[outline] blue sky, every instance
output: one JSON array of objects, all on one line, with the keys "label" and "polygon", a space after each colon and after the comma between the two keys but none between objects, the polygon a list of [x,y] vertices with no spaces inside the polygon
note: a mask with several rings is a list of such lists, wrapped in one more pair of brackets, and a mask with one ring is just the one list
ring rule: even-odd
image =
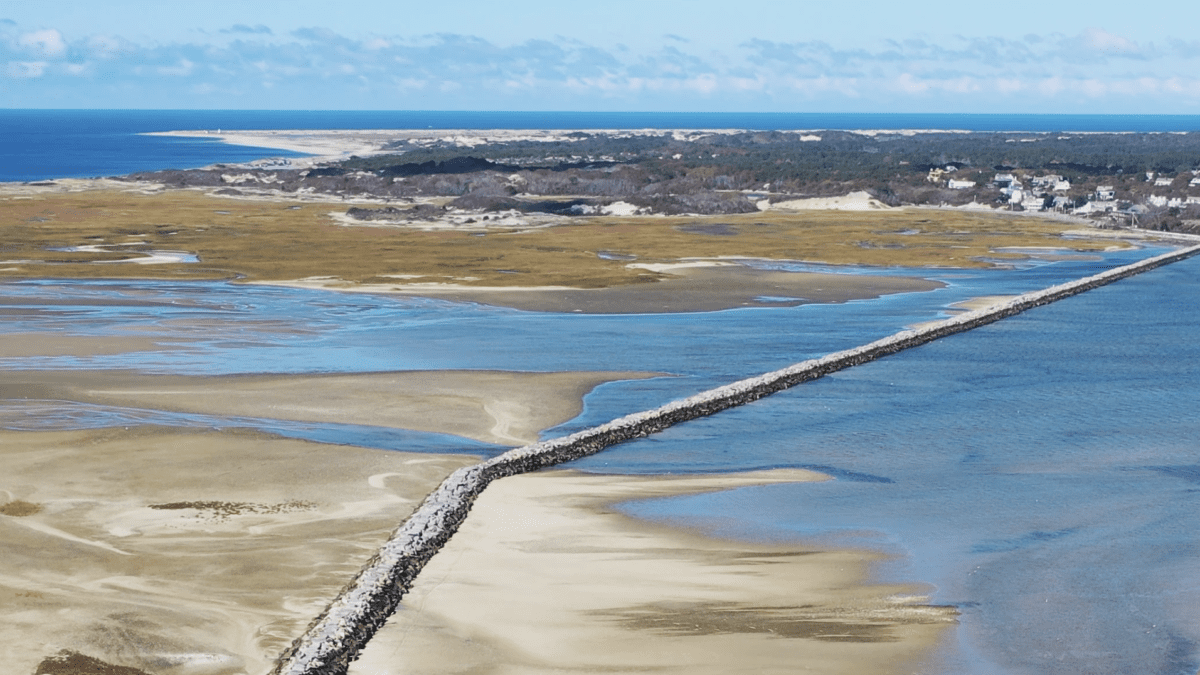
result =
[{"label": "blue sky", "polygon": [[0,107],[294,109],[1095,113],[1200,113],[1200,3],[1150,3],[1097,1],[913,2],[607,0],[593,3],[564,0],[322,1],[209,0],[205,2],[0,1]]}]

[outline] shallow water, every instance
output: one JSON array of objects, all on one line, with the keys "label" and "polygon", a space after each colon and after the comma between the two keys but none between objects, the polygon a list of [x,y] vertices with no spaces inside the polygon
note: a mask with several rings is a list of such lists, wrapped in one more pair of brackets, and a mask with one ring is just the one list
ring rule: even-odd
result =
[{"label": "shallow water", "polygon": [[1200,325],[1200,260],[1192,259],[835,375],[735,410],[626,445],[579,464],[609,471],[686,471],[701,467],[802,466],[832,471],[839,479],[819,485],[781,485],[626,505],[630,514],[695,526],[724,534],[879,548],[896,556],[880,573],[895,580],[918,579],[934,584],[933,601],[957,605],[963,613],[958,643],[941,655],[940,670],[973,673],[1195,673],[1200,664],[1200,545],[1200,451],[1195,413],[1200,407],[1200,348],[1194,338]]},{"label": "shallow water", "polygon": [[[878,569],[881,579],[929,582],[935,602],[956,604],[964,622],[930,672],[1195,672],[1197,663],[1195,503],[1200,473],[1193,423],[1200,362],[1194,335],[1200,261],[1193,259],[836,375],[575,463],[584,470],[638,473],[728,471],[779,466],[812,467],[838,477],[831,483],[775,486],[628,505],[630,513],[695,525],[728,535],[802,540],[808,545],[862,546],[890,551],[894,560]],[[0,285],[6,332],[96,336],[147,335],[163,340],[163,350],[118,355],[0,359],[0,369],[125,368],[179,374],[357,372],[412,369],[649,370],[671,376],[602,385],[587,398],[583,415],[545,434],[558,435],[722,384],[883,337],[913,323],[939,318],[950,304],[978,296],[1016,294],[1094,273],[1158,252],[1145,250],[1032,265],[1016,270],[945,270],[928,275],[948,283],[944,289],[841,304],[639,316],[545,314],[437,301],[215,283],[30,281]],[[226,418],[38,402],[0,404],[0,428],[66,428],[135,423],[252,427],[315,440],[406,450],[492,454],[501,448],[447,436],[365,427]],[[866,269],[851,272],[896,274],[897,270]]]}]

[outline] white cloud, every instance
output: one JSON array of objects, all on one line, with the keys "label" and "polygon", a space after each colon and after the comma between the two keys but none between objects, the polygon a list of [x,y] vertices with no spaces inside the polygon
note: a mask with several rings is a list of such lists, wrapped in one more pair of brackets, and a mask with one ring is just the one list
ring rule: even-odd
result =
[{"label": "white cloud", "polygon": [[23,49],[41,58],[56,58],[62,56],[67,51],[67,45],[59,31],[52,29],[47,29],[23,34],[18,38],[17,43]]}]

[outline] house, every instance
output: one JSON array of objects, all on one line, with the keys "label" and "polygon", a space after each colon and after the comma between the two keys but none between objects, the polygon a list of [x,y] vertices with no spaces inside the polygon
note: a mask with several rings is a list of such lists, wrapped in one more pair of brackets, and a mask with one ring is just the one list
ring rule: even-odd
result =
[{"label": "house", "polygon": [[1104,213],[1111,212],[1114,208],[1114,203],[1110,201],[1106,203],[1102,203],[1095,201],[1085,203],[1071,212],[1076,215],[1088,215],[1096,213]]},{"label": "house", "polygon": [[992,181],[999,187],[1002,188],[1007,188],[1012,186],[1012,184],[1017,182],[1016,177],[1010,173],[997,173]]},{"label": "house", "polygon": [[1044,209],[1045,205],[1045,197],[1038,195],[1026,192],[1020,202],[1022,208],[1028,211],[1040,211]]},{"label": "house", "polygon": [[1095,199],[1098,201],[1113,201],[1115,198],[1115,190],[1113,185],[1102,185],[1097,187],[1095,194]]},{"label": "house", "polygon": [[1063,176],[1052,174],[1048,175],[1031,178],[1031,182],[1034,187],[1045,188],[1049,188],[1064,180]]},{"label": "house", "polygon": [[1182,198],[1170,198],[1166,196],[1158,195],[1151,195],[1146,200],[1149,205],[1156,207],[1163,207],[1174,208],[1183,206],[1184,202]]},{"label": "house", "polygon": [[947,187],[951,189],[968,189],[976,186],[976,181],[950,179],[947,184]]},{"label": "house", "polygon": [[1200,205],[1200,196],[1192,195],[1188,195],[1184,203],[1187,205]]},{"label": "house", "polygon": [[1159,177],[1154,180],[1154,185],[1157,187],[1168,187],[1172,185],[1174,178],[1172,177]]},{"label": "house", "polygon": [[1053,191],[1058,192],[1065,192],[1071,190],[1071,185],[1069,180],[1061,179],[1053,185]]}]

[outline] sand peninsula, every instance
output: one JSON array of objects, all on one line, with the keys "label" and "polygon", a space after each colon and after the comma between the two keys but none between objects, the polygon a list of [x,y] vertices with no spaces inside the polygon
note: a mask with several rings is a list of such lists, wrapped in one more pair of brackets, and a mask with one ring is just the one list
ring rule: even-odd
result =
[{"label": "sand peninsula", "polygon": [[[678,312],[839,301],[936,288],[918,275],[862,275],[771,270],[762,260],[908,267],[993,265],[1026,258],[1039,246],[1081,255],[1120,244],[1093,231],[1062,238],[1080,223],[972,210],[889,208],[861,197],[812,203],[785,203],[756,213],[712,215],[615,214],[565,218],[445,211],[371,222],[346,217],[350,205],[384,208],[387,201],[330,194],[284,194],[256,181],[255,189],[237,190],[107,180],[0,186],[5,245],[0,271],[5,278],[221,280],[427,296],[551,312]],[[304,442],[244,431],[133,427],[96,430],[0,431],[0,525],[9,553],[0,564],[0,597],[11,611],[0,636],[0,658],[17,673],[228,674],[263,672],[429,490],[473,457],[407,454]],[[613,511],[619,500],[821,476],[798,472],[722,476],[718,479],[620,478],[556,472],[506,479],[490,488],[447,552],[436,559],[395,621],[363,657],[358,672],[437,672],[476,668],[515,671],[695,666],[695,672],[792,670],[800,662],[831,672],[901,672],[928,656],[954,618],[948,610],[926,606],[921,585],[881,586],[870,582],[872,554],[750,544],[637,522]],[[7,372],[0,388],[6,401],[79,402],[297,420],[351,419],[515,445],[576,414],[584,394],[601,382],[655,373],[390,373],[318,377],[264,374],[222,378],[147,375],[135,371]],[[169,340],[16,334],[0,335],[0,352],[9,358],[186,349],[188,335]],[[227,139],[321,153],[304,164],[371,152],[381,135],[256,132]],[[521,579],[541,575],[562,593],[530,594]],[[490,608],[512,606],[524,620],[497,622]],[[7,299],[0,313],[29,312],[22,302]],[[551,648],[539,638],[548,629],[562,639]],[[307,395],[318,382],[337,396]],[[581,574],[614,587],[604,594]],[[482,134],[462,132],[461,143],[475,143]]]}]

